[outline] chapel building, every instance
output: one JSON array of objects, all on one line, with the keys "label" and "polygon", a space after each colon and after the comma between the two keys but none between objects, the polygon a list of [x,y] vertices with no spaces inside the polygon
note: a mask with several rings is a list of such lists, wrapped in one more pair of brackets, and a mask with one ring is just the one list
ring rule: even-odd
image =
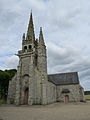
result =
[{"label": "chapel building", "polygon": [[83,89],[80,84],[79,81],[78,73],[76,72],[65,73],[53,74],[48,75],[47,70],[47,59],[46,48],[43,35],[42,28],[40,27],[39,39],[35,39],[34,27],[33,22],[32,14],[31,12],[30,19],[28,26],[27,35],[23,34],[22,43],[22,50],[18,51],[17,55],[19,58],[19,64],[17,67],[17,72],[16,74],[9,83],[8,93],[8,97],[7,102],[10,104],[23,105],[25,104],[30,105],[39,104],[43,105],[56,102],[75,102],[84,101],[84,93]]}]

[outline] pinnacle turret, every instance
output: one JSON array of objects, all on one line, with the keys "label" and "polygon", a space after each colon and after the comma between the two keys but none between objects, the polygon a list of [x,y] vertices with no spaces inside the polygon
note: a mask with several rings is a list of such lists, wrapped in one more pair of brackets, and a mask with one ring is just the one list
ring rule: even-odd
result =
[{"label": "pinnacle turret", "polygon": [[44,45],[44,39],[42,29],[42,27],[40,27],[40,31],[39,38],[39,43],[43,45]]},{"label": "pinnacle turret", "polygon": [[32,10],[30,16],[30,21],[29,21],[27,33],[26,40],[30,40],[32,42],[36,41],[35,40],[34,27],[33,23]]},{"label": "pinnacle turret", "polygon": [[25,38],[25,33],[23,33],[22,39],[24,42]]}]

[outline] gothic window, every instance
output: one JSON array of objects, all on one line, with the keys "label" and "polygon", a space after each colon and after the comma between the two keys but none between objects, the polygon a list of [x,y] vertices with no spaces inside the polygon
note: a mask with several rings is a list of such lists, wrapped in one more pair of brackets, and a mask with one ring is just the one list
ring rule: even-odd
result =
[{"label": "gothic window", "polygon": [[23,87],[27,87],[29,82],[29,76],[30,75],[26,74],[22,77],[23,85]]}]

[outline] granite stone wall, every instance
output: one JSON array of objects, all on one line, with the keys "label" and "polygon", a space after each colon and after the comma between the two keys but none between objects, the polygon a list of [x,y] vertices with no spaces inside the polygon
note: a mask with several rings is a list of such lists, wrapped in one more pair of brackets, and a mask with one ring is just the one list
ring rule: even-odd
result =
[{"label": "granite stone wall", "polygon": [[[76,102],[80,101],[80,93],[81,95],[80,89],[80,85],[78,84],[74,84],[76,85],[63,85],[57,86],[56,90],[57,92],[57,101],[64,102],[65,102],[65,96],[68,96],[69,98],[69,102]],[[62,93],[63,88],[64,89],[67,89],[71,92],[67,93]]]},{"label": "granite stone wall", "polygon": [[47,87],[47,104],[56,102],[56,88],[55,84],[54,84],[50,82],[48,82]]},{"label": "granite stone wall", "polygon": [[16,75],[11,79],[13,80],[9,81],[8,96],[7,99],[7,103],[10,104],[14,104],[15,97],[16,91],[16,84],[17,76]]}]

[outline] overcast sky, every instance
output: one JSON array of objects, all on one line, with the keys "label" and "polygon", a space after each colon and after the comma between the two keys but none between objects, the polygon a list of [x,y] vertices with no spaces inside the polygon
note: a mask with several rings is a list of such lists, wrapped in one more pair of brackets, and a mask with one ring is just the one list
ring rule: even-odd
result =
[{"label": "overcast sky", "polygon": [[22,35],[25,31],[26,34],[31,8],[33,12],[34,25],[36,36],[37,39],[39,32],[39,27],[42,26],[43,28],[44,37],[47,48],[48,60],[48,73],[52,73],[71,72],[79,72],[80,81],[85,90],[90,90],[90,0],[0,0],[0,69],[5,70],[3,69],[7,69],[16,68],[16,67],[18,63],[18,57],[14,55],[15,53],[16,55],[17,51],[21,49],[21,45]]}]

